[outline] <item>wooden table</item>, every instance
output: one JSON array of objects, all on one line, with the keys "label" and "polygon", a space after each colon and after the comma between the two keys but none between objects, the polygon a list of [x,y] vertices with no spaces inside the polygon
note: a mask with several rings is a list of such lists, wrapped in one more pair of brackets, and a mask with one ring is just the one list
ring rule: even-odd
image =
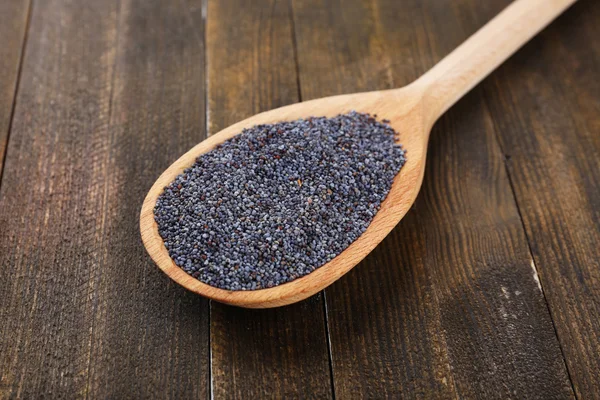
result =
[{"label": "wooden table", "polygon": [[4,156],[0,195],[0,398],[176,398],[349,398],[600,398],[600,2],[581,0],[448,112],[433,129],[424,187],[413,209],[392,233],[360,266],[322,293],[292,307],[253,311],[228,307],[196,296],[173,283],[149,260],[139,238],[138,215],[144,195],[162,170],[191,146],[232,123],[263,110],[327,95],[398,87],[411,82],[508,4],[509,0],[198,0],[1,0],[0,9],[0,157]]}]

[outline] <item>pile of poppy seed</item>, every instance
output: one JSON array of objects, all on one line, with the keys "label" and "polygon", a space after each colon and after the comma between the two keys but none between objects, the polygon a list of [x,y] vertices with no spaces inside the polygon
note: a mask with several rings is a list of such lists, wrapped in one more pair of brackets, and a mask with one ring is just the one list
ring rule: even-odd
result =
[{"label": "pile of poppy seed", "polygon": [[332,118],[319,117],[252,127],[198,158],[193,166],[187,169],[170,184],[158,198],[154,211],[159,232],[172,259],[187,273],[207,284],[227,290],[254,290],[276,286],[308,274],[337,256],[365,231],[391,188],[393,180],[405,162],[405,151],[396,141],[396,133],[384,119],[381,123],[368,114],[352,112]]}]

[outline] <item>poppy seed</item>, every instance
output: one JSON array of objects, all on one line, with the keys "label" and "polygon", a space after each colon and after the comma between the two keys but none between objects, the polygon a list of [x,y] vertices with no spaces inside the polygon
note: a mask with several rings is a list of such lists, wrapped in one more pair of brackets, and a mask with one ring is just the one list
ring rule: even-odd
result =
[{"label": "poppy seed", "polygon": [[195,163],[167,186],[157,200],[154,212],[159,232],[172,259],[183,270],[204,283],[227,290],[253,290],[280,285],[308,274],[337,256],[365,231],[391,188],[393,180],[406,161],[405,151],[396,141],[397,133],[385,122],[378,122],[371,115],[351,112],[331,118],[321,117],[254,126],[197,158]]}]

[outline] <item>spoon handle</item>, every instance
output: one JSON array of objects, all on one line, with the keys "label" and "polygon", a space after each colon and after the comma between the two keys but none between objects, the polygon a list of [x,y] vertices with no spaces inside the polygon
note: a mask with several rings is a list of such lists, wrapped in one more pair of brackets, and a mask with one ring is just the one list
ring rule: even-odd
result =
[{"label": "spoon handle", "polygon": [[458,47],[414,83],[418,87],[423,91],[424,107],[428,121],[431,125],[456,102],[522,46],[577,0],[516,0]]}]

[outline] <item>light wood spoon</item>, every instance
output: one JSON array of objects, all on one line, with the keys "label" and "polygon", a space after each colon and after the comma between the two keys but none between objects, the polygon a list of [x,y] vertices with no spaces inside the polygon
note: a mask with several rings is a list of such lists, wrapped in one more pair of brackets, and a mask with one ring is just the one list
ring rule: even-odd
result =
[{"label": "light wood spoon", "polygon": [[[453,104],[576,0],[517,0],[420,78],[404,88],[328,97],[287,106],[259,114],[230,126],[195,146],[170,166],[153,185],[143,203],[140,220],[142,240],[151,257],[168,276],[187,289],[220,302],[248,308],[265,308],[285,305],[305,299],[330,285],[354,267],[382,241],[408,211],[417,196],[423,179],[428,139],[433,124]],[[392,188],[366,231],[337,257],[304,277],[272,288],[249,291],[229,291],[207,285],[190,276],[173,262],[159,235],[153,212],[156,200],[166,186],[195,161],[198,156],[211,150],[217,145],[238,134],[245,128],[260,124],[294,120],[314,116],[334,116],[352,110],[378,115],[378,120],[389,119],[391,126],[401,135],[401,142],[407,151],[408,160],[394,180]]]}]

